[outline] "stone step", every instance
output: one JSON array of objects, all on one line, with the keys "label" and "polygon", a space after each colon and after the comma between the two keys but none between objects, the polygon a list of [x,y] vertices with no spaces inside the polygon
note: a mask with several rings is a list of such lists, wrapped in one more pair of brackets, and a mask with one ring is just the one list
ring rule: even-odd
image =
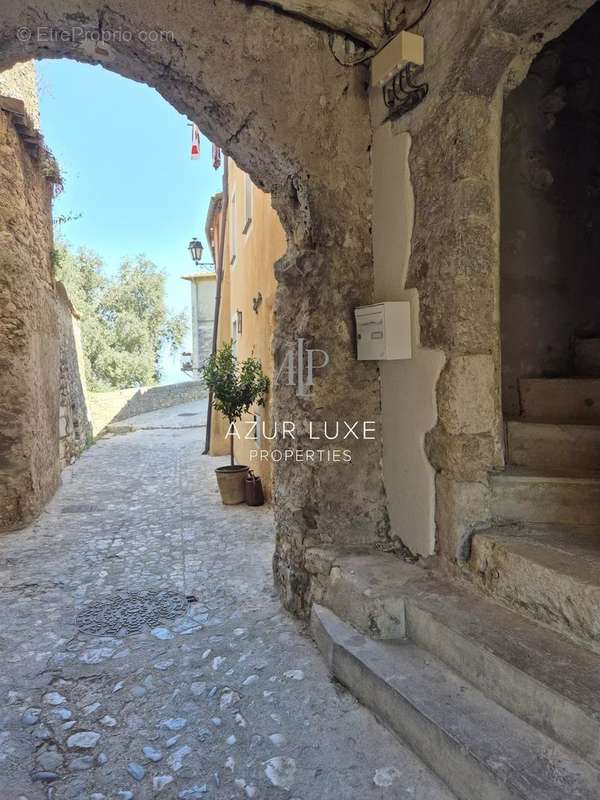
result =
[{"label": "stone step", "polygon": [[525,610],[544,622],[565,633],[576,635],[600,653],[600,528],[541,526],[509,526],[478,533],[472,538],[471,565],[485,589],[506,603]]},{"label": "stone step", "polygon": [[324,604],[345,620],[353,619],[367,636],[372,629],[371,620],[377,619],[381,609],[388,607],[388,598],[397,612],[400,601],[404,603],[403,632],[416,644],[430,652],[496,702],[596,765],[600,767],[600,656],[526,617],[455,583],[443,580],[416,566],[383,554],[342,556],[335,560],[332,570],[334,589],[325,593]]},{"label": "stone step", "polygon": [[535,620],[445,581],[437,581],[427,585],[413,586],[406,599],[407,632],[412,641],[428,650],[497,703],[600,768],[600,656],[568,638],[538,624]]},{"label": "stone step", "polygon": [[337,556],[331,566],[323,603],[344,620],[360,631],[376,639],[386,639],[403,638],[405,634],[405,582],[413,580],[415,576],[414,570],[401,569],[405,563],[393,555],[378,553],[360,553]]},{"label": "stone step", "polygon": [[576,374],[600,379],[600,338],[587,338],[585,339],[576,339],[574,351],[574,363]]},{"label": "stone step", "polygon": [[507,442],[507,461],[512,465],[546,469],[587,470],[600,470],[600,425],[560,423],[533,421],[523,418],[516,420],[510,420],[506,422]]},{"label": "stone step", "polygon": [[600,795],[600,773],[591,765],[486,697],[427,651],[409,641],[386,642],[369,639],[341,621],[332,611],[314,604],[311,616],[311,627],[316,640],[334,676],[399,736],[450,788],[460,800],[596,800]]},{"label": "stone step", "polygon": [[491,509],[494,521],[510,523],[538,523],[576,525],[591,525],[600,524],[600,473],[581,471],[566,475],[549,470],[531,469],[524,467],[511,467],[501,472],[490,474],[490,484],[492,492]]},{"label": "stone step", "polygon": [[600,420],[600,380],[591,378],[561,378],[549,379],[523,378],[519,380],[522,415],[528,418],[571,420]]}]

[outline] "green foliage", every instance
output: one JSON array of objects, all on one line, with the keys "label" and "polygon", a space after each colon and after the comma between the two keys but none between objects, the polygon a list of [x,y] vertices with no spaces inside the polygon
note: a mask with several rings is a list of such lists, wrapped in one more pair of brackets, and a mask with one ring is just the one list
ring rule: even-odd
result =
[{"label": "green foliage", "polygon": [[79,219],[83,216],[81,212],[76,214],[62,214],[57,216],[53,218],[53,224],[55,228],[58,226],[67,224],[69,222],[75,221]]},{"label": "green foliage", "polygon": [[51,185],[54,199],[64,191],[64,183],[60,168],[56,159],[50,150],[46,147],[42,145],[41,152],[41,165],[42,173]]},{"label": "green foliage", "polygon": [[59,243],[53,255],[56,277],[63,282],[75,307],[81,315],[82,338],[88,385],[92,391],[150,385],[160,380],[160,358],[164,347],[169,345],[173,352],[180,346],[187,328],[186,315],[170,313],[165,302],[165,276],[157,266],[142,256],[123,260],[116,276],[108,276],[99,255],[87,249],[80,249],[75,253],[64,243]]},{"label": "green foliage", "polygon": [[[204,381],[213,394],[213,407],[227,418],[230,424],[241,418],[255,403],[262,406],[265,402],[264,396],[269,390],[269,379],[263,374],[261,362],[257,359],[250,357],[239,363],[233,351],[233,343],[224,343],[218,351],[210,356],[202,370]],[[231,450],[231,464],[234,465],[233,450],[233,436],[230,440]]]}]

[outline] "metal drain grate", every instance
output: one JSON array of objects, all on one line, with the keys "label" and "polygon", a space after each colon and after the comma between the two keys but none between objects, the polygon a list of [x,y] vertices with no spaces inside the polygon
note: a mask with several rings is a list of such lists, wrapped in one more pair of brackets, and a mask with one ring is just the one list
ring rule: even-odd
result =
[{"label": "metal drain grate", "polygon": [[150,628],[155,627],[163,620],[173,620],[185,614],[188,608],[189,600],[181,593],[169,590],[153,590],[155,591],[135,592],[115,596],[107,601],[91,603],[77,615],[77,624],[80,632],[88,634],[110,635],[115,636],[124,631],[129,634],[140,632],[146,627]]},{"label": "metal drain grate", "polygon": [[188,417],[199,416],[201,412],[183,412],[178,414],[179,417]]},{"label": "metal drain grate", "polygon": [[93,512],[98,510],[98,507],[96,505],[88,504],[74,504],[65,506],[60,509],[60,514],[75,514],[88,513]]}]

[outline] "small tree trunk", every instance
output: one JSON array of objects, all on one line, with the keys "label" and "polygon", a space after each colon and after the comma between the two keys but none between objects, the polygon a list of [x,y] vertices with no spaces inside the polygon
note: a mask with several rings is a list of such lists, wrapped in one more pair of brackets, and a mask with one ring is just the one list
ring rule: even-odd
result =
[{"label": "small tree trunk", "polygon": [[232,468],[235,464],[234,457],[234,438],[232,434],[230,437],[230,454],[231,464]]}]

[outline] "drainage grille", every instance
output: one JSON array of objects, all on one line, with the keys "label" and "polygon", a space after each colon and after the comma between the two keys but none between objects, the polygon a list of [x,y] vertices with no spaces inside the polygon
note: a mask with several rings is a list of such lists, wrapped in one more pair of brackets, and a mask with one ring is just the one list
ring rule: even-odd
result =
[{"label": "drainage grille", "polygon": [[155,590],[142,592],[133,592],[115,596],[107,600],[90,604],[77,615],[77,624],[81,633],[117,636],[123,632],[131,634],[139,632],[146,628],[156,627],[163,620],[173,620],[185,614],[188,608],[189,600],[181,593],[169,590]]},{"label": "drainage grille", "polygon": [[98,510],[98,508],[96,505],[88,504],[74,504],[65,506],[60,509],[60,514],[82,514],[94,512]]}]

